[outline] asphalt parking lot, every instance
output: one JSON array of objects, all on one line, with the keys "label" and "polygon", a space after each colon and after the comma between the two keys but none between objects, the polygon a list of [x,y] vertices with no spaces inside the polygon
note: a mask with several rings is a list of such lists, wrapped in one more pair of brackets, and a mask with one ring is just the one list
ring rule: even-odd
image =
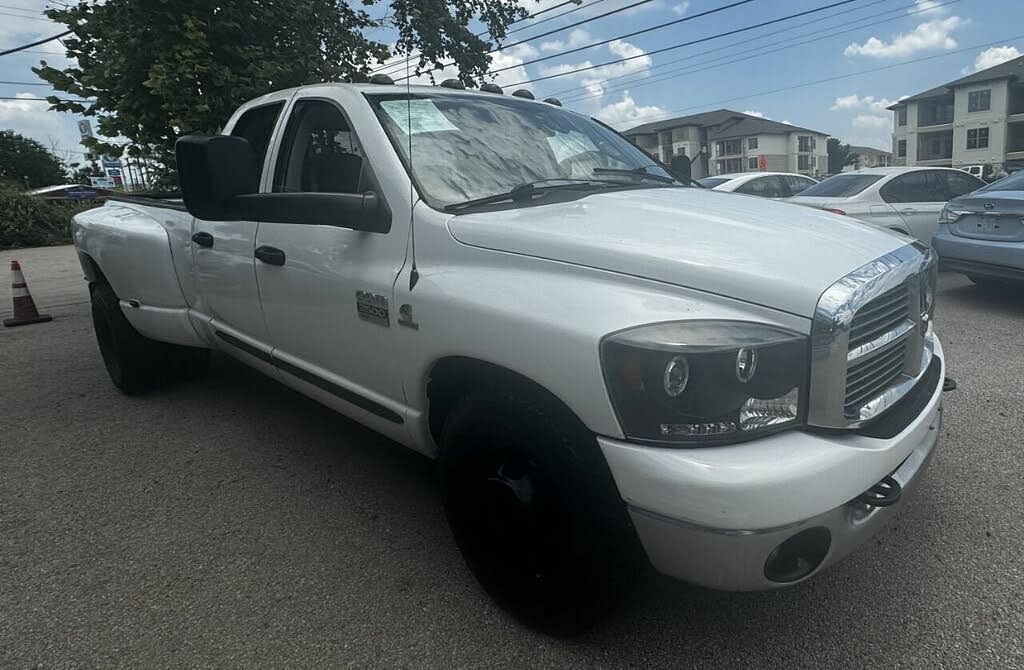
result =
[{"label": "asphalt parking lot", "polygon": [[[209,378],[131,399],[120,395],[108,380],[93,338],[86,288],[71,247],[18,251],[37,304],[56,318],[50,323],[0,331],[0,668],[49,667],[275,666],[592,668],[597,667],[1024,667],[1024,292],[986,293],[958,275],[941,275],[936,321],[959,390],[947,395],[943,440],[916,498],[876,540],[833,569],[792,589],[772,593],[722,594],[650,577],[611,619],[583,637],[566,641],[546,638],[521,627],[489,602],[461,561],[444,521],[431,463],[228,359],[217,356]],[[0,318],[11,310],[7,291],[0,288]],[[13,254],[1,252],[1,270]]]}]

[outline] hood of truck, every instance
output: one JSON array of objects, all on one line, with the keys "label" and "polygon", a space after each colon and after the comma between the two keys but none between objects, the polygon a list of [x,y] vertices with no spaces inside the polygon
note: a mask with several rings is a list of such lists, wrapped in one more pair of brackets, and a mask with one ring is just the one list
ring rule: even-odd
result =
[{"label": "hood of truck", "polygon": [[448,223],[452,236],[466,245],[543,258],[636,276],[730,297],[811,318],[822,292],[835,281],[864,264],[908,243],[892,233],[819,210],[755,197],[695,188],[653,188],[597,193],[572,201],[501,210],[474,212],[451,217]]}]

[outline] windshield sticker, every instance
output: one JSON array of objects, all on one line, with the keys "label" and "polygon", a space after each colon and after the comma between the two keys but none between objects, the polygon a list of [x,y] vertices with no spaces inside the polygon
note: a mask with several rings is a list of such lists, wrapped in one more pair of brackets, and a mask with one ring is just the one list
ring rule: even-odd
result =
[{"label": "windshield sticker", "polygon": [[560,133],[546,138],[549,144],[557,162],[561,162],[568,158],[590,151],[595,151],[598,149],[589,138],[581,132],[573,130],[568,133]]},{"label": "windshield sticker", "polygon": [[404,131],[414,135],[419,133],[445,131],[458,131],[457,127],[450,122],[431,100],[388,100],[380,102],[381,106],[391,119]]}]

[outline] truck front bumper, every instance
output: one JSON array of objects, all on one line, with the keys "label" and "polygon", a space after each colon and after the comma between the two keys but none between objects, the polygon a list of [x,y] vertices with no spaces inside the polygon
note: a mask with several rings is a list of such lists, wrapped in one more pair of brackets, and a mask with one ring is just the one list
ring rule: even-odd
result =
[{"label": "truck front bumper", "polygon": [[[598,439],[649,559],[660,572],[698,585],[725,590],[756,590],[778,588],[802,581],[842,559],[878,531],[912,496],[937,443],[941,427],[941,397],[945,372],[941,343],[935,344],[941,367],[939,381],[923,410],[900,432],[889,440],[850,434],[793,430],[760,440],[724,447],[693,449],[648,448],[602,437]],[[856,498],[889,475],[902,489],[899,499],[890,506],[878,507],[859,502]]]}]

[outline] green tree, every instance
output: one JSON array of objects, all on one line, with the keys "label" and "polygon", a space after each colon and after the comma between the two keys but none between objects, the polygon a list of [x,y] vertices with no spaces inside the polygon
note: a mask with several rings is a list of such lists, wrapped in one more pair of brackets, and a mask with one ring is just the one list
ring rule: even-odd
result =
[{"label": "green tree", "polygon": [[838,138],[828,138],[827,143],[828,165],[828,170],[829,174],[835,174],[841,172],[843,167],[848,165],[855,164],[859,156],[851,151],[850,145],[842,143]]},{"label": "green tree", "polygon": [[39,142],[21,135],[11,130],[1,130],[0,135],[0,181],[9,188],[19,189],[32,188],[64,183],[66,179],[65,168],[61,160]]},{"label": "green tree", "polygon": [[[342,0],[110,0],[100,5],[81,0],[76,4],[45,11],[48,17],[69,27],[74,33],[63,40],[68,55],[78,63],[60,70],[43,63],[33,71],[57,90],[89,102],[81,103],[50,97],[51,109],[96,117],[99,135],[126,138],[131,142],[130,154],[156,167],[174,184],[173,144],[179,136],[192,132],[217,132],[238,104],[274,90],[324,81],[366,81],[377,62],[394,55],[419,54],[410,67],[426,72],[451,60],[467,83],[477,83],[485,77],[493,44],[475,35],[468,23],[479,19],[494,41],[504,38],[507,25],[526,13],[514,0],[361,0],[365,9],[355,9]],[[84,142],[94,153],[121,156],[126,147],[93,139]],[[398,42],[391,47],[367,35],[386,24],[398,29]]]},{"label": "green tree", "polygon": [[68,179],[72,183],[87,185],[91,184],[90,177],[100,177],[104,176],[104,172],[94,160],[85,165],[78,163],[73,163],[69,165]]}]

